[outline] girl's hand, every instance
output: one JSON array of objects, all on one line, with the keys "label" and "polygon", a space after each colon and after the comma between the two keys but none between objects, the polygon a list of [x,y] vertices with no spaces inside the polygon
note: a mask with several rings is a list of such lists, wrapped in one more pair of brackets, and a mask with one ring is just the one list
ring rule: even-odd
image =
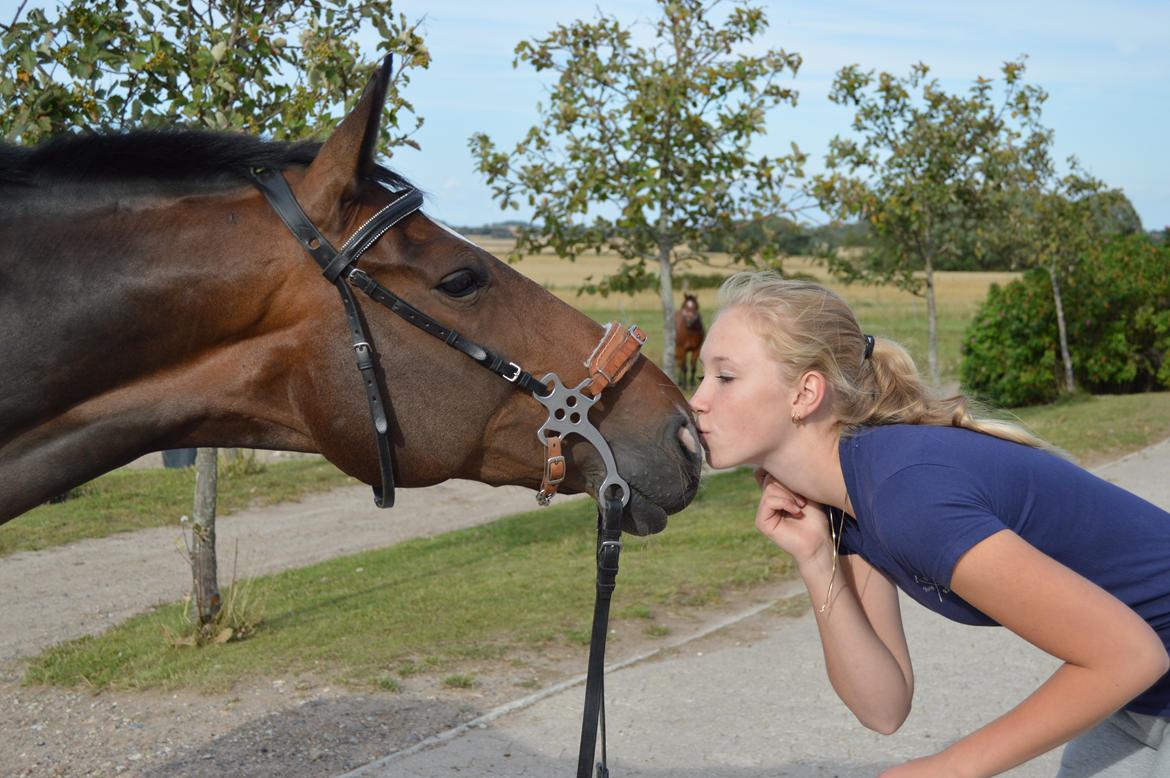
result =
[{"label": "girl's hand", "polygon": [[763,490],[759,504],[755,524],[758,530],[782,549],[794,557],[798,565],[811,558],[822,548],[831,548],[827,514],[821,506],[809,503],[800,495],[794,493],[770,475],[757,470],[757,478]]}]

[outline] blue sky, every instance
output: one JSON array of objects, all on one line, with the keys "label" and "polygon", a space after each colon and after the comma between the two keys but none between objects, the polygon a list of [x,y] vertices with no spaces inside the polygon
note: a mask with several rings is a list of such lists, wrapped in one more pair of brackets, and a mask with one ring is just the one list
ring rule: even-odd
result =
[{"label": "blue sky", "polygon": [[[801,53],[805,63],[791,84],[801,92],[798,107],[774,110],[760,150],[784,150],[793,140],[812,157],[810,168],[818,170],[831,136],[847,132],[852,113],[829,102],[827,96],[835,71],[850,63],[904,75],[915,61],[924,61],[949,89],[965,89],[978,75],[995,76],[1003,62],[1028,53],[1027,79],[1049,92],[1042,121],[1055,131],[1055,149],[1060,159],[1074,153],[1091,173],[1126,191],[1147,229],[1170,225],[1170,165],[1166,138],[1170,138],[1170,2],[1085,2],[1081,0],[961,3],[888,1],[773,0],[762,3],[771,24],[762,43]],[[512,67],[514,45],[598,9],[629,23],[652,17],[657,5],[649,0],[601,1],[568,11],[563,4],[548,2],[470,3],[465,0],[398,0],[393,7],[413,19],[424,17],[424,35],[434,59],[430,69],[414,75],[408,95],[427,122],[418,137],[422,151],[401,150],[391,163],[429,192],[428,210],[451,224],[476,224],[516,216],[498,209],[467,151],[467,139],[474,131],[486,131],[500,147],[510,147],[536,119],[535,107],[549,81],[526,66]]]},{"label": "blue sky", "polygon": [[[908,1],[770,0],[762,3],[771,24],[760,44],[800,53],[805,62],[791,85],[801,93],[797,108],[778,108],[769,117],[769,135],[757,142],[761,152],[781,151],[794,141],[811,157],[810,171],[818,171],[830,137],[848,131],[851,113],[827,101],[833,74],[847,63],[903,75],[915,61],[923,60],[950,90],[964,90],[978,75],[995,76],[1002,62],[1028,54],[1027,80],[1049,92],[1042,122],[1055,131],[1055,149],[1060,159],[1074,153],[1089,172],[1127,193],[1147,229],[1170,225],[1170,165],[1166,138],[1170,137],[1170,3],[1165,0],[1061,1],[953,3]],[[549,81],[526,66],[512,68],[513,50],[519,40],[540,36],[578,16],[592,16],[597,8],[630,24],[653,17],[657,6],[652,0],[601,1],[577,5],[531,0],[491,3],[462,0],[395,0],[392,11],[423,21],[423,34],[434,59],[429,70],[415,72],[407,95],[427,123],[416,136],[422,150],[400,149],[390,163],[428,192],[427,211],[450,224],[469,225],[528,216],[525,212],[500,211],[468,152],[467,141],[473,132],[486,131],[501,148],[510,147],[537,119],[535,107]],[[0,18],[9,19],[17,2],[0,0]]]}]

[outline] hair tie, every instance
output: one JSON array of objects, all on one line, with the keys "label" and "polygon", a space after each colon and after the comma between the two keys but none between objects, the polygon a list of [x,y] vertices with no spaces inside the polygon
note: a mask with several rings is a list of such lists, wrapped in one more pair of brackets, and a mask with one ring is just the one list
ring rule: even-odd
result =
[{"label": "hair tie", "polygon": [[872,355],[875,343],[875,339],[874,336],[866,334],[864,336],[866,343],[863,357],[863,361],[869,359]]}]

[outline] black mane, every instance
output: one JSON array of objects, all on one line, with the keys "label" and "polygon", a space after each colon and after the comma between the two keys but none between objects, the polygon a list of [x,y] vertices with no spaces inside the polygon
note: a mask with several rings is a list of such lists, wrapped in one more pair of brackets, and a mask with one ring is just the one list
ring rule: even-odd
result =
[{"label": "black mane", "polygon": [[[0,185],[72,184],[122,182],[148,182],[164,186],[230,186],[245,180],[249,170],[257,167],[282,169],[307,165],[313,161],[322,144],[314,142],[291,143],[266,140],[247,135],[186,130],[137,130],[115,134],[65,134],[31,148],[0,144]],[[378,165],[375,177],[397,189],[410,185],[404,178]]]}]

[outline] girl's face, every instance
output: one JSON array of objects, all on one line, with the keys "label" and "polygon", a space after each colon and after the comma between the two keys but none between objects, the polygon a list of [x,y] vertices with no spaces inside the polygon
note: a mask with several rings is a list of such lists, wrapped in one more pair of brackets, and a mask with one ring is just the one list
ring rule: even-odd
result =
[{"label": "girl's face", "polygon": [[732,308],[723,312],[710,329],[701,351],[700,358],[704,368],[704,378],[690,401],[709,463],[713,467],[722,468],[748,464],[759,465],[780,445],[791,426],[791,395],[778,364],[772,359],[762,338],[756,334],[744,309]]}]

